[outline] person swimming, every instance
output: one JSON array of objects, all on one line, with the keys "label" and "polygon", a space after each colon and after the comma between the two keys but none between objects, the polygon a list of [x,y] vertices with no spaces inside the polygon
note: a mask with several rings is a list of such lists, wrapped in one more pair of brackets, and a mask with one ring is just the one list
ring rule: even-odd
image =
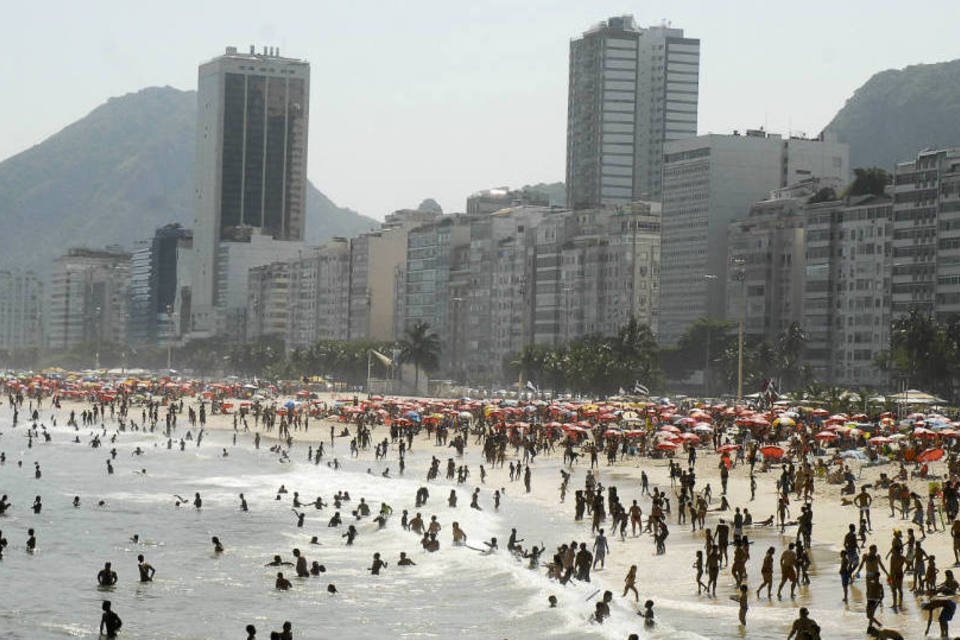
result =
[{"label": "person swimming", "polygon": [[283,561],[280,555],[274,555],[272,560],[264,565],[265,567],[278,566],[293,566],[293,563],[287,561]]},{"label": "person swimming", "polygon": [[275,589],[283,591],[288,590],[292,587],[292,583],[287,579],[284,576],[282,572],[278,572],[276,578],[275,585]]}]

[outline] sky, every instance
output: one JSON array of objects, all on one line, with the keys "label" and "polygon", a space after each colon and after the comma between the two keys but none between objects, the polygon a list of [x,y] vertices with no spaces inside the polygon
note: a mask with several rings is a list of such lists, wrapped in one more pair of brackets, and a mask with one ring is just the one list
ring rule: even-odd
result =
[{"label": "sky", "polygon": [[732,0],[609,1],[605,0],[369,0],[292,2],[176,0],[154,3],[106,0],[37,2],[5,3],[4,51],[0,62],[0,160],[16,154],[80,118],[111,97],[159,84],[195,90],[197,64],[221,54],[226,46],[279,46],[281,55],[307,59],[312,64],[308,177],[334,201],[377,219],[396,209],[414,206],[432,196],[448,211],[463,211],[468,194],[485,188],[564,180],[569,40],[606,17],[631,13],[642,26],[667,22],[701,41],[699,133],[723,133],[762,126],[772,132],[817,134],[861,84],[877,71],[958,58],[957,27],[960,22],[960,2],[861,0],[795,2]]}]

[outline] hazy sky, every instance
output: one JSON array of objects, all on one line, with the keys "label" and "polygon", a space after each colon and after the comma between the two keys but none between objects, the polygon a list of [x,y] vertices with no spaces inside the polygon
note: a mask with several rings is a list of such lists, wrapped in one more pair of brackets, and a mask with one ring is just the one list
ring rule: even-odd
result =
[{"label": "hazy sky", "polygon": [[57,1],[51,3],[19,1],[4,4],[4,49],[0,63],[0,160],[21,151],[89,112],[108,98],[158,84],[194,90],[197,64],[222,53],[224,46],[279,45],[282,55],[309,59],[312,65],[309,177],[336,202],[378,218],[395,209],[415,206],[425,197],[435,197],[447,211],[462,210],[468,193],[484,188],[564,179],[568,40],[607,16],[632,13],[643,26],[667,20],[701,42],[700,133],[764,126],[770,131],[818,133],[856,88],[878,70],[958,58],[959,1],[815,0],[804,2],[758,1],[458,0],[263,2],[244,1]]}]

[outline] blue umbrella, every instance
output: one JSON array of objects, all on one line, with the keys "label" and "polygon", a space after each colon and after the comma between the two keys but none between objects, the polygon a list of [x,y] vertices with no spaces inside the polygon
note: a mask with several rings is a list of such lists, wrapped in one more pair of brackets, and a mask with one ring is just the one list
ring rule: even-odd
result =
[{"label": "blue umbrella", "polygon": [[289,400],[284,404],[285,408],[289,409],[293,409],[296,405],[295,401]]}]

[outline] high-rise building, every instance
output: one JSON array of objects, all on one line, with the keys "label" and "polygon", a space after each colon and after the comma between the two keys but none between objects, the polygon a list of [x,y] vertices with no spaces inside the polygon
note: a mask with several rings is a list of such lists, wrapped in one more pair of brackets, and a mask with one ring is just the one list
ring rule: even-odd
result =
[{"label": "high-rise building", "polygon": [[67,350],[84,343],[99,344],[109,342],[120,345],[126,344],[127,306],[131,255],[121,249],[112,247],[104,250],[72,249],[56,260],[50,282],[47,308],[46,337],[47,347],[53,350]]},{"label": "high-rise building", "polygon": [[129,290],[128,339],[131,345],[157,344],[179,340],[187,328],[185,320],[189,317],[190,294],[193,256],[192,231],[184,228],[178,223],[172,223],[156,230],[152,240],[137,243],[132,252]]},{"label": "high-rise building", "polygon": [[892,198],[887,195],[865,195],[809,204],[805,206],[806,228],[805,288],[803,300],[803,324],[807,337],[804,359],[816,379],[827,384],[856,388],[866,386],[882,389],[887,381],[886,374],[875,365],[876,357],[889,349],[891,320],[891,279],[893,232],[894,227]]},{"label": "high-rise building", "polygon": [[43,346],[42,312],[43,308],[43,285],[37,274],[32,271],[2,270],[0,274],[0,350],[9,351],[38,348]]},{"label": "high-rise building", "polygon": [[249,269],[246,338],[252,341],[267,337],[285,338],[290,321],[290,273],[296,261],[289,262],[276,262],[266,265],[256,267]]},{"label": "high-rise building", "polygon": [[152,243],[144,240],[136,242],[131,252],[130,271],[130,278],[128,289],[127,339],[131,345],[138,346],[150,344],[156,340],[156,318],[151,306],[151,290],[150,283],[152,255]]},{"label": "high-rise building", "polygon": [[770,191],[811,177],[834,178],[846,184],[849,172],[849,147],[823,135],[819,139],[785,138],[759,130],[742,135],[709,135],[669,142],[664,149],[663,174],[663,230],[662,234],[659,338],[662,344],[674,344],[689,326],[700,317],[723,319],[726,314],[726,284],[728,280],[728,225],[749,213],[751,205],[766,198]]},{"label": "high-rise building", "polygon": [[[538,234],[536,249],[537,265],[534,284],[539,302],[546,302],[545,308],[535,310],[541,321],[537,323],[535,341],[539,343],[556,344],[589,335],[614,335],[632,319],[649,326],[655,334],[658,330],[661,226],[660,203],[639,201],[625,207],[574,211],[553,220],[558,224],[546,226],[544,235]],[[558,309],[559,313],[550,314],[551,309]],[[557,264],[555,274],[551,264]]]},{"label": "high-rise building", "polygon": [[941,319],[960,313],[960,148],[921,151],[915,160],[897,164],[894,182],[894,209],[892,295],[893,316],[899,317],[916,308],[926,313],[933,313]]},{"label": "high-rise building", "polygon": [[700,43],[698,39],[684,38],[683,30],[666,26],[638,27],[630,15],[606,19],[570,43],[566,181],[568,206],[574,209],[626,204],[638,200],[659,200],[661,191],[661,170],[664,142],[696,136],[697,130]]},{"label": "high-rise building", "polygon": [[[743,321],[746,335],[760,338],[772,345],[794,323],[802,324],[804,320],[805,256],[805,209],[808,199],[822,189],[841,190],[841,182],[834,180],[809,179],[800,184],[774,190],[769,198],[752,205],[747,216],[730,224],[728,232],[728,253],[734,274],[726,283],[727,318],[733,321]],[[718,279],[712,283],[720,287],[724,283]]]},{"label": "high-rise building", "polygon": [[[265,48],[262,53],[239,53],[235,47],[227,47],[225,54],[199,66],[194,239],[195,260],[192,293],[192,323],[194,331],[210,333],[224,329],[223,319],[246,309],[246,291],[233,291],[220,279],[224,270],[242,271],[244,283],[248,269],[283,257],[290,252],[278,247],[274,252],[262,247],[254,252],[222,251],[223,246],[250,243],[255,235],[274,244],[302,242],[304,236],[309,100],[309,64],[303,60],[281,57],[275,48]],[[218,265],[218,261],[233,254],[267,260],[253,264],[246,262],[235,269]]]},{"label": "high-rise building", "polygon": [[288,348],[305,348],[320,340],[346,340],[350,325],[349,313],[350,253],[350,242],[346,239],[337,237],[318,247],[309,249],[297,260],[293,261],[290,272],[290,285],[289,320],[286,342]]}]

